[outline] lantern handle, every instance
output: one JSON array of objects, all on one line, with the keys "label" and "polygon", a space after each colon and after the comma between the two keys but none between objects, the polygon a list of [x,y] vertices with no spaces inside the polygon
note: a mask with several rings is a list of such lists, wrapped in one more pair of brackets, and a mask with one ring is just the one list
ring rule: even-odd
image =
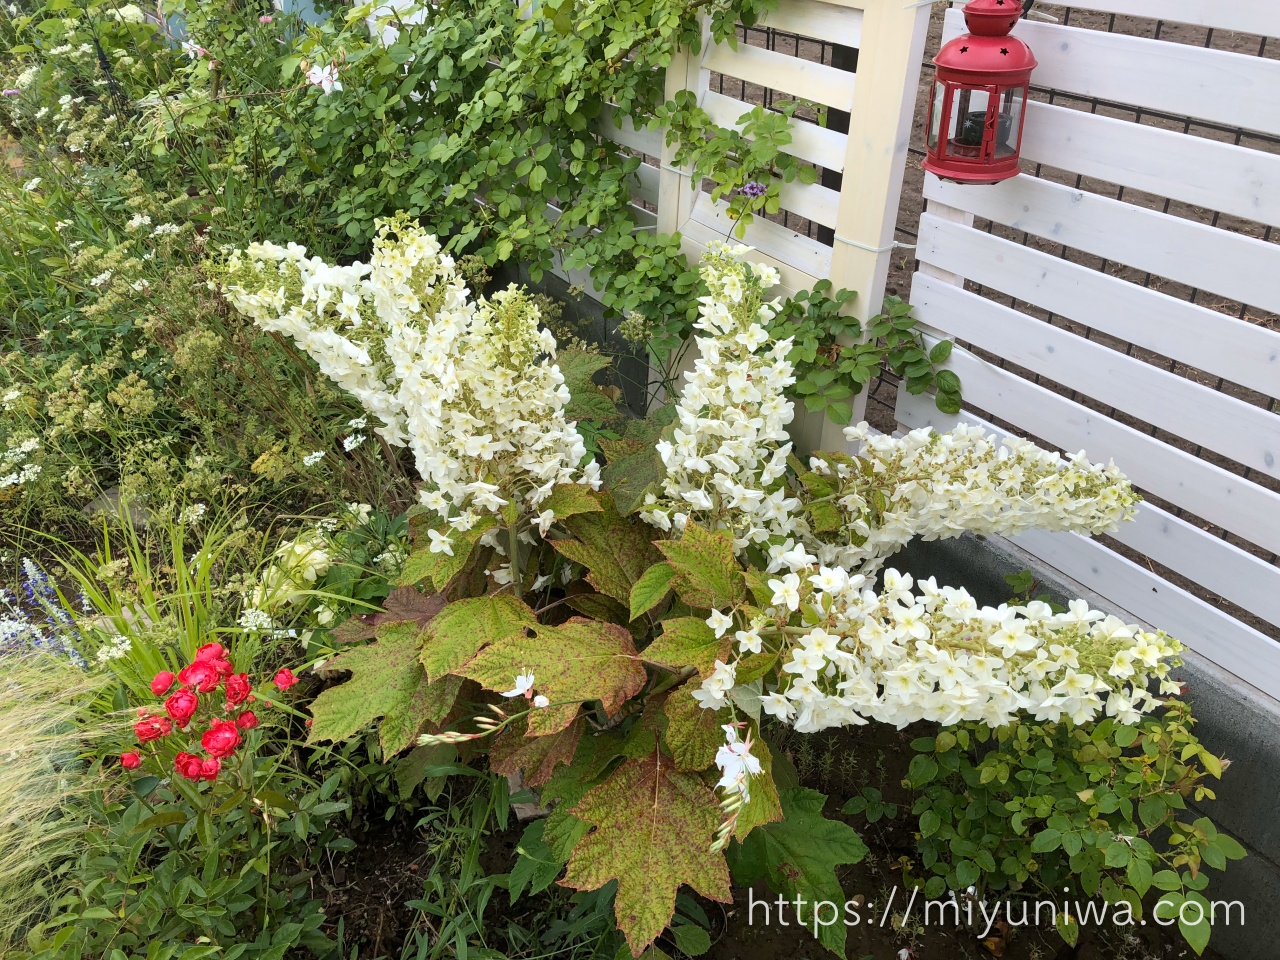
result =
[{"label": "lantern handle", "polygon": [[[1035,0],[1023,0],[1023,18],[1040,20],[1059,24],[1059,18],[1044,12],[1032,9]],[[905,5],[902,9],[912,9],[940,2],[952,2],[952,0],[916,0]]]}]

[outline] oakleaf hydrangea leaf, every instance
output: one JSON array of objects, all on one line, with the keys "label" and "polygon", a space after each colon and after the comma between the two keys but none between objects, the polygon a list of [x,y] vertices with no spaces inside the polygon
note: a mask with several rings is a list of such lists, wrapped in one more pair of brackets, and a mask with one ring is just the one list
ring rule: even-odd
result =
[{"label": "oakleaf hydrangea leaf", "polygon": [[658,605],[669,592],[671,581],[675,575],[675,569],[666,562],[653,565],[643,573],[633,586],[629,598],[631,619],[634,620]]},{"label": "oakleaf hydrangea leaf", "polygon": [[704,771],[713,764],[717,750],[725,741],[725,734],[721,726],[728,718],[727,712],[704,709],[691,695],[690,684],[685,684],[671,691],[662,706],[666,719],[665,741],[678,769],[684,771]]},{"label": "oakleaf hydrangea leaf", "polygon": [[723,902],[730,902],[729,875],[723,854],[709,850],[721,815],[715,796],[695,774],[677,771],[669,758],[657,753],[622,764],[608,780],[591,790],[573,810],[571,814],[594,829],[578,841],[561,884],[576,890],[595,890],[616,879],[615,916],[634,956],[639,956],[664,929],[673,916],[678,888],[684,883],[703,896]]},{"label": "oakleaf hydrangea leaf", "polygon": [[719,639],[703,619],[695,617],[679,617],[661,621],[663,632],[641,653],[644,660],[674,669],[690,666],[696,667],[700,676],[704,678],[713,672],[716,660],[727,661],[733,638],[727,633]]},{"label": "oakleaf hydrangea leaf", "polygon": [[580,702],[600,700],[607,715],[613,716],[629,698],[639,693],[647,677],[628,631],[618,625],[574,617],[560,626],[534,626],[530,637],[522,630],[498,639],[460,668],[461,674],[475,680],[488,689],[500,692],[510,688],[518,674],[533,673],[535,693],[547,697],[552,705],[530,713],[529,734],[537,737],[560,732],[574,720]]},{"label": "oakleaf hydrangea leaf", "polygon": [[411,586],[393,589],[383,602],[383,611],[373,614],[355,615],[334,630],[335,640],[341,643],[349,643],[373,639],[383,624],[412,621],[424,628],[445,605],[445,598],[439,594],[424,594]]},{"label": "oakleaf hydrangea leaf", "polygon": [[556,766],[571,763],[585,724],[580,717],[559,733],[547,736],[527,736],[527,718],[518,718],[495,739],[489,755],[491,770],[506,777],[522,771],[526,785],[539,788],[549,780]]},{"label": "oakleaf hydrangea leaf", "polygon": [[550,510],[557,519],[563,519],[583,513],[601,512],[602,508],[600,502],[589,486],[578,484],[557,484],[551,493],[538,507],[543,511]]},{"label": "oakleaf hydrangea leaf", "polygon": [[574,535],[575,540],[553,540],[551,545],[564,556],[588,568],[587,581],[600,592],[629,607],[631,588],[645,571],[661,558],[650,540],[650,528],[638,521],[625,518],[619,515],[608,493],[600,493],[599,498],[602,508],[600,512],[578,514],[567,519],[564,523]]},{"label": "oakleaf hydrangea leaf", "polygon": [[735,605],[744,598],[745,587],[740,565],[734,553],[733,540],[722,532],[710,532],[693,523],[687,523],[680,540],[659,541],[655,544],[675,570],[677,575],[673,585],[683,601],[695,608],[713,609]]},{"label": "oakleaf hydrangea leaf", "polygon": [[486,646],[514,634],[523,635],[526,629],[536,625],[536,617],[529,607],[509,593],[465,599],[448,604],[433,620],[422,636],[421,661],[430,677],[435,678],[454,672]]},{"label": "oakleaf hydrangea leaf", "polygon": [[410,586],[424,581],[428,582],[437,590],[443,590],[450,580],[464,569],[481,537],[498,523],[491,514],[479,518],[468,531],[447,530],[451,553],[441,550],[432,552],[423,526],[424,534],[418,541],[421,545],[416,548],[406,560],[401,571],[399,582],[402,586]]},{"label": "oakleaf hydrangea leaf", "polygon": [[312,704],[312,727],[308,742],[346,740],[378,718],[387,717],[379,731],[384,756],[391,756],[409,746],[425,722],[442,718],[451,708],[459,688],[458,678],[445,678],[431,685],[418,660],[419,628],[414,622],[383,626],[375,643],[345,651],[327,662],[328,671],[351,671],[351,680],[324,690]]}]

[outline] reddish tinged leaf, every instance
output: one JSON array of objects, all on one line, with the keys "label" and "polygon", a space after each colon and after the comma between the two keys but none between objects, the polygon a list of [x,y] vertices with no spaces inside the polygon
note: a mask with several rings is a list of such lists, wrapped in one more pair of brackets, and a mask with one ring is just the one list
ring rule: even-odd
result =
[{"label": "reddish tinged leaf", "polygon": [[558,521],[583,513],[601,512],[602,508],[595,492],[588,486],[579,484],[557,484],[551,493],[539,506],[540,511],[551,510]]},{"label": "reddish tinged leaf", "polygon": [[629,698],[638,693],[647,679],[628,630],[615,624],[574,618],[559,626],[534,625],[528,637],[523,630],[493,642],[458,670],[491,691],[503,692],[514,686],[517,674],[534,673],[533,693],[547,697],[553,705],[530,713],[529,734],[537,737],[560,732],[574,720],[580,702],[600,700],[607,715],[613,716]]},{"label": "reddish tinged leaf", "polygon": [[537,625],[533,610],[510,594],[498,594],[460,600],[446,605],[428,626],[422,637],[421,662],[433,680],[449,673],[455,673],[486,646],[512,635],[523,636],[527,629]]},{"label": "reddish tinged leaf", "polygon": [[577,843],[561,884],[576,890],[595,890],[616,879],[615,915],[634,956],[639,956],[666,927],[673,916],[678,889],[683,883],[710,899],[730,903],[729,876],[724,854],[709,850],[721,815],[715,796],[695,774],[678,772],[668,758],[656,753],[626,762],[607,780],[590,791],[572,811],[573,816],[595,828]]},{"label": "reddish tinged leaf", "polygon": [[575,540],[552,540],[551,545],[564,556],[588,569],[587,580],[598,591],[629,607],[631,587],[652,564],[662,559],[650,540],[652,531],[646,524],[619,515],[609,494],[601,491],[597,496],[602,508],[600,512],[578,514],[567,519],[564,523],[574,535]]},{"label": "reddish tinged leaf", "polygon": [[496,773],[507,776],[523,771],[526,785],[537,788],[547,782],[558,765],[571,763],[585,725],[584,720],[580,717],[559,733],[547,736],[527,736],[527,725],[524,718],[517,720],[495,739],[489,755],[491,769]]},{"label": "reddish tinged leaf", "polygon": [[641,654],[643,660],[677,670],[690,665],[696,667],[700,677],[704,678],[712,673],[716,659],[727,662],[732,641],[729,633],[718,639],[704,620],[696,617],[682,617],[662,621],[663,633],[652,642]]},{"label": "reddish tinged leaf", "polygon": [[411,621],[424,628],[445,607],[445,598],[440,594],[427,595],[412,587],[401,587],[393,590],[383,602],[383,612],[355,616],[341,624],[334,632],[336,641],[346,643],[372,639],[376,636],[377,628],[383,624]]}]

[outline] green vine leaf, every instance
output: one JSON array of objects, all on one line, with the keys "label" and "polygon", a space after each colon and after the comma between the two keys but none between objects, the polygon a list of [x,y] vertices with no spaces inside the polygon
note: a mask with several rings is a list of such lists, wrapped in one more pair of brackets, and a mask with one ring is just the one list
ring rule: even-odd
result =
[{"label": "green vine leaf", "polygon": [[458,672],[459,668],[487,646],[514,634],[522,635],[529,628],[537,625],[533,610],[509,593],[465,599],[446,605],[422,634],[420,659],[429,677],[436,679],[448,674]]},{"label": "green vine leaf", "polygon": [[735,556],[732,539],[721,531],[710,532],[694,523],[688,523],[680,540],[659,541],[655,544],[675,570],[677,575],[672,584],[684,602],[695,608],[714,609],[733,606],[745,599],[745,585],[740,565]]},{"label": "green vine leaf", "polygon": [[461,684],[460,677],[444,677],[431,684],[418,660],[419,627],[413,622],[383,626],[375,643],[342,652],[325,664],[328,671],[349,671],[352,675],[351,680],[324,690],[312,704],[312,727],[307,743],[347,740],[379,718],[386,718],[378,731],[385,758],[397,754],[411,744],[424,724],[442,720],[452,707]]},{"label": "green vine leaf", "polygon": [[[798,788],[785,791],[780,796],[783,817],[779,821],[763,825],[752,831],[741,844],[734,859],[733,870],[736,881],[747,885],[764,875],[772,889],[790,899],[802,895],[811,902],[824,900],[839,903],[846,900],[836,873],[836,866],[860,862],[869,850],[856,832],[846,824],[825,819],[821,814],[827,797],[816,791]],[[843,925],[822,926],[817,938],[822,944],[840,956],[844,957],[846,929]]]},{"label": "green vine leaf", "polygon": [[611,496],[605,491],[597,495],[602,509],[598,512],[584,513],[567,518],[565,524],[577,539],[549,541],[561,555],[588,568],[587,580],[598,591],[616,600],[625,606],[629,604],[632,586],[650,566],[661,558],[651,541],[649,528],[640,522],[621,516],[617,511]]},{"label": "green vine leaf", "polygon": [[534,626],[530,637],[523,631],[509,634],[493,643],[460,668],[460,672],[490,690],[501,692],[513,686],[517,675],[531,672],[534,676],[534,692],[550,699],[551,706],[532,709],[527,732],[534,737],[561,732],[573,722],[581,703],[599,699],[606,714],[613,717],[644,685],[648,677],[637,655],[629,631],[615,624],[574,618],[559,626]]},{"label": "green vine leaf", "polygon": [[615,917],[635,957],[640,955],[666,927],[674,914],[677,891],[683,883],[709,899],[730,903],[729,875],[723,854],[709,850],[721,815],[716,798],[697,775],[677,771],[669,759],[657,753],[625,762],[608,780],[591,790],[571,812],[575,816],[592,830],[578,841],[561,884],[574,890],[595,890],[616,879]]}]

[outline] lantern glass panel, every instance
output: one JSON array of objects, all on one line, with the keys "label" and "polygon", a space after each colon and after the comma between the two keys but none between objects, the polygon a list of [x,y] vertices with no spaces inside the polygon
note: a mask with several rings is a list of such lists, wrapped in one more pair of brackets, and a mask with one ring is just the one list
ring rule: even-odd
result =
[{"label": "lantern glass panel", "polygon": [[1026,86],[1004,90],[1001,99],[1000,115],[997,120],[997,130],[995,152],[995,158],[1007,158],[1018,153],[1021,138],[1024,107],[1027,91]]},{"label": "lantern glass panel", "polygon": [[931,101],[928,135],[928,149],[937,150],[943,115],[945,111],[946,100],[948,87],[940,81],[935,81],[933,87],[933,93]]},{"label": "lantern glass panel", "polygon": [[996,92],[995,88],[971,88],[953,87],[951,92],[953,97],[948,136],[947,154],[952,157],[979,160],[983,159],[983,139],[987,123],[989,105]]}]

